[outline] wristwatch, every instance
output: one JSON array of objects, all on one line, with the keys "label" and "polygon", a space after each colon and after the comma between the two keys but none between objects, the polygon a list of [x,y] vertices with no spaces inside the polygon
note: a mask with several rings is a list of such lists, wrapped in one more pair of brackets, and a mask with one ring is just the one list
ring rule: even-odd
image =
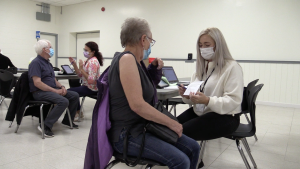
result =
[{"label": "wristwatch", "polygon": [[64,88],[66,87],[62,85],[60,88],[62,89],[63,86]]}]

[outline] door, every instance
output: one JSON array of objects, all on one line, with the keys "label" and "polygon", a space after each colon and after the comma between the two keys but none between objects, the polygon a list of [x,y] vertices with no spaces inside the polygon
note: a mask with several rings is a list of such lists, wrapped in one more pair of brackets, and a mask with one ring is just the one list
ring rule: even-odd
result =
[{"label": "door", "polygon": [[53,57],[50,58],[50,63],[54,66],[52,67],[57,67],[57,56],[56,56],[58,52],[57,50],[57,46],[56,42],[57,34],[52,35],[43,33],[41,33],[41,38],[39,39],[45,39],[50,41],[51,43],[52,48],[54,49],[54,53]]},{"label": "door", "polygon": [[86,43],[90,41],[96,42],[98,45],[100,51],[99,41],[100,43],[100,33],[98,32],[96,33],[78,33],[77,36],[77,50],[76,48],[77,56],[77,63],[79,63],[79,59],[86,60],[86,59],[83,54],[83,48],[84,48]]}]

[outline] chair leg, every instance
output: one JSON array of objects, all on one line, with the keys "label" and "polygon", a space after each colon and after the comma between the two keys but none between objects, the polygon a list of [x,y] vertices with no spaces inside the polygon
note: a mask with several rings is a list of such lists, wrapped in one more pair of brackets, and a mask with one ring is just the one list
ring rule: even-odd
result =
[{"label": "chair leg", "polygon": [[144,168],[147,169],[152,169],[153,165],[149,164]]},{"label": "chair leg", "polygon": [[198,166],[198,168],[200,168],[204,167],[203,156],[204,156],[205,146],[207,141],[206,140],[202,140],[200,144],[201,150],[200,151],[200,155],[199,156],[200,162]]},{"label": "chair leg", "polygon": [[73,121],[72,123],[70,112],[68,108],[67,107],[66,112],[68,115],[70,125],[70,129],[73,129]]},{"label": "chair leg", "polygon": [[3,102],[7,108],[8,109],[9,108],[5,101],[4,102],[5,97],[3,100]]},{"label": "chair leg", "polygon": [[79,115],[78,122],[82,121],[81,120],[82,112],[84,102],[86,97],[85,96],[82,98],[81,105]]},{"label": "chair leg", "polygon": [[[23,111],[23,115],[21,119],[20,124],[21,124],[23,118],[26,111],[30,106],[28,104],[25,108],[24,113]],[[19,125],[17,125],[17,127],[15,131],[16,134],[19,128]]]},{"label": "chair leg", "polygon": [[258,139],[255,133],[254,137],[257,142],[258,140]]},{"label": "chair leg", "polygon": [[44,124],[43,111],[43,103],[40,107],[40,115],[41,121],[42,135],[42,139],[45,139],[44,132],[45,131],[44,128]]},{"label": "chair leg", "polygon": [[172,110],[173,110],[174,106],[175,105],[172,105],[169,111],[170,114]]},{"label": "chair leg", "polygon": [[[256,167],[257,169],[257,166],[251,153],[249,150],[250,149],[245,148],[248,154],[248,156],[249,156],[252,163],[255,169]],[[244,146],[246,146],[247,143],[248,145],[246,138],[245,138],[241,139],[241,140]]]},{"label": "chair leg", "polygon": [[240,144],[239,139],[236,139],[236,144],[242,158],[244,162],[244,164],[245,164],[247,169],[251,169],[246,157],[244,153]]},{"label": "chair leg", "polygon": [[117,164],[121,162],[120,160],[114,160],[108,164],[105,168],[106,169],[110,169]]},{"label": "chair leg", "polygon": [[[246,138],[244,138],[244,142],[243,143],[246,149],[247,148],[251,153],[251,150]],[[245,141],[245,145],[244,143]]]},{"label": "chair leg", "polygon": [[[53,107],[53,103],[50,108],[46,117],[47,118]],[[32,117],[33,117],[33,116],[32,115]]]},{"label": "chair leg", "polygon": [[5,98],[2,96],[0,98],[0,106],[2,103]]},{"label": "chair leg", "polygon": [[244,114],[248,123],[250,124],[251,122],[249,119],[249,118],[246,113]]}]

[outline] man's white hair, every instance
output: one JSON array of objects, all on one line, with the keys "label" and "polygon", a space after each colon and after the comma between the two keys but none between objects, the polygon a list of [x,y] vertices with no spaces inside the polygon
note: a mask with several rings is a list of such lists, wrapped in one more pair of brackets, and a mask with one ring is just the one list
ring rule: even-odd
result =
[{"label": "man's white hair", "polygon": [[42,39],[38,41],[34,46],[35,50],[38,55],[42,54],[43,50],[43,48],[47,48],[50,43],[50,47],[51,46],[51,42],[48,40]]}]

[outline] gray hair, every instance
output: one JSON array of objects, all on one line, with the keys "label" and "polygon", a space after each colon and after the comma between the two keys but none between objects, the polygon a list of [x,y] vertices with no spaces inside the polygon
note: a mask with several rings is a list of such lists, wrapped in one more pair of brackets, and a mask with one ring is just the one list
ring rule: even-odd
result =
[{"label": "gray hair", "polygon": [[136,18],[127,18],[123,24],[122,24],[120,36],[121,42],[122,47],[126,47],[124,46],[128,45],[132,46],[138,44],[139,41],[142,36],[142,35],[147,34],[145,35],[150,36],[150,27],[148,23],[145,19],[138,18],[134,17]]},{"label": "gray hair", "polygon": [[215,42],[215,52],[213,57],[216,62],[217,66],[218,65],[215,69],[215,70],[220,76],[221,71],[225,64],[225,61],[228,60],[234,60],[231,55],[224,37],[221,31],[217,28],[211,27],[213,28],[208,28],[202,31],[201,32],[197,40],[196,46],[197,54],[196,71],[196,75],[199,80],[202,79],[202,74],[204,74],[206,73],[205,68],[205,61],[201,55],[201,54],[198,42],[199,42],[201,36],[204,35],[209,35]]},{"label": "gray hair", "polygon": [[49,47],[48,46],[49,43],[51,47],[51,42],[49,40],[41,39],[43,40],[39,40],[34,46],[35,50],[38,55],[42,54],[43,50],[43,48]]}]

